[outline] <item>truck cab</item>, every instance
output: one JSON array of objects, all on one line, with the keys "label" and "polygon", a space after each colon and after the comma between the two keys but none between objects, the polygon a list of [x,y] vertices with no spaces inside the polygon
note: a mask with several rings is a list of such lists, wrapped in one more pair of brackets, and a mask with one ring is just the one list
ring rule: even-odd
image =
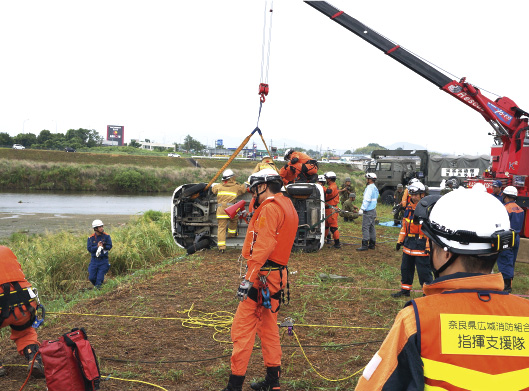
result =
[{"label": "truck cab", "polygon": [[376,159],[377,160],[373,170],[371,170],[377,174],[377,180],[376,184],[379,191],[382,203],[392,205],[395,201],[393,196],[398,184],[406,186],[410,179],[421,176],[419,171],[418,173],[419,158],[387,157]]}]

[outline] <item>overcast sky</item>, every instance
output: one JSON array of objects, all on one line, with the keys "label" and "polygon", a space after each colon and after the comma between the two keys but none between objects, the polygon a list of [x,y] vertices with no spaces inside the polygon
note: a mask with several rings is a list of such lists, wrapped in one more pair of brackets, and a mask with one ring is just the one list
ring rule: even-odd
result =
[{"label": "overcast sky", "polygon": [[[219,138],[229,147],[236,147],[256,126],[259,103],[265,0],[154,1],[112,0],[83,2],[75,1],[30,1],[4,1],[0,3],[0,43],[2,80],[0,86],[0,131],[15,135],[23,131],[38,134],[43,128],[63,133],[70,128],[93,128],[106,135],[106,125],[124,125],[126,142],[132,138],[149,139],[165,143],[179,142],[188,134],[210,146]],[[259,125],[267,142],[274,145],[343,150],[364,146],[371,141],[386,146],[398,142],[411,142],[441,153],[489,154],[492,137],[487,135],[492,129],[479,114],[306,4],[296,0],[274,0],[268,80],[270,92],[264,104]],[[492,100],[497,97],[483,90],[513,99],[522,109],[529,111],[527,50],[529,1],[447,0],[440,2],[417,0],[382,0],[356,1],[334,0],[332,4],[395,42],[453,74],[453,80],[465,76]],[[253,137],[261,149],[260,137]]]}]

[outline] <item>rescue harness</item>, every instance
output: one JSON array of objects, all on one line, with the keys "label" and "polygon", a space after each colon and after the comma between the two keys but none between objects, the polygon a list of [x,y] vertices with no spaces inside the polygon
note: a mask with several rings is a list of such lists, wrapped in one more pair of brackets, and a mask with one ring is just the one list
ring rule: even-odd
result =
[{"label": "rescue harness", "polygon": [[[259,271],[268,272],[266,275],[261,275],[258,280],[257,287],[252,286],[248,293],[248,297],[254,301],[259,305],[261,305],[265,308],[270,309],[272,313],[278,312],[282,303],[287,305],[290,303],[290,288],[288,278],[288,266],[282,265],[268,259]],[[267,276],[274,271],[279,271],[280,275],[280,287],[279,291],[272,295],[270,295],[269,287],[267,281]],[[287,276],[286,291],[287,289],[286,298],[287,296],[286,304],[285,303],[285,291],[283,287],[283,270],[286,270]],[[278,306],[276,310],[272,310],[271,299],[278,300]]]},{"label": "rescue harness", "polygon": [[[43,320],[37,321],[36,309],[30,303],[37,301],[37,308],[42,308],[44,313],[44,309],[38,301],[38,296],[34,295],[32,296],[30,292],[31,288],[21,288],[19,282],[13,282],[9,283],[5,283],[1,285],[2,291],[0,295],[0,328],[5,319],[9,318],[12,313],[15,317],[14,313],[15,307],[19,307],[20,312],[25,316],[23,305],[31,315],[30,321],[22,325],[9,325],[13,330],[20,331],[24,330],[32,326],[34,322],[39,324],[35,328],[42,323]],[[10,290],[12,286],[14,290]]]}]

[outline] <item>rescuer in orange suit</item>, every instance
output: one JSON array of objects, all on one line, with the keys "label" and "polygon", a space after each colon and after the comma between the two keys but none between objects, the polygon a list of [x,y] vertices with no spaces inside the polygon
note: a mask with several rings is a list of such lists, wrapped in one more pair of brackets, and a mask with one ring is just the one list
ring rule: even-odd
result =
[{"label": "rescuer in orange suit", "polygon": [[237,296],[240,301],[232,324],[231,336],[234,345],[231,360],[231,373],[228,384],[224,391],[241,391],[250,357],[252,353],[256,332],[260,339],[264,362],[267,372],[264,380],[250,385],[253,390],[280,390],[279,380],[281,371],[281,351],[277,315],[284,290],[288,283],[288,273],[287,266],[298,226],[298,215],[290,199],[283,196],[281,192],[282,182],[281,178],[274,170],[266,169],[250,176],[250,190],[254,195],[256,210],[249,224],[241,255],[247,260],[247,272],[237,291]]},{"label": "rescuer in orange suit", "polygon": [[408,190],[408,186],[412,185],[414,183],[419,182],[419,180],[415,178],[412,178],[406,187],[402,196],[401,203],[402,208],[406,208],[410,202],[410,198]]},{"label": "rescuer in orange suit", "polygon": [[341,248],[339,231],[338,230],[338,214],[333,207],[336,207],[339,201],[339,191],[336,184],[336,173],[330,171],[325,174],[325,178],[327,182],[327,186],[324,191],[325,197],[325,212],[326,216],[325,225],[325,236],[327,237],[330,231],[334,240],[334,248]]},{"label": "rescuer in orange suit", "polygon": [[226,230],[229,237],[235,237],[237,234],[237,230],[238,216],[231,219],[229,217],[224,211],[225,208],[232,205],[237,197],[246,193],[246,186],[237,184],[234,178],[234,173],[230,168],[224,171],[222,179],[222,183],[215,186],[211,189],[212,193],[217,195],[217,208],[216,215],[218,224],[217,245],[220,252],[224,252],[226,248]]},{"label": "rescuer in orange suit", "polygon": [[292,149],[287,149],[284,159],[287,163],[280,169],[279,173],[283,181],[284,185],[295,182],[314,183],[317,181],[317,172],[318,168],[317,161],[311,158],[304,153],[296,151]]},{"label": "rescuer in orange suit", "polygon": [[[37,334],[36,329],[32,327],[35,317],[37,306],[36,296],[31,288],[31,284],[27,281],[16,256],[8,247],[0,246],[0,328],[9,326],[11,329],[11,339],[15,342],[17,349],[20,355],[24,355],[28,361],[29,369],[32,361],[39,348],[40,344],[37,339]],[[44,377],[44,369],[39,354],[33,365],[32,375],[35,377]],[[0,362],[0,376],[4,376],[7,372]]]},{"label": "rescuer in orange suit", "polygon": [[419,201],[424,197],[425,191],[425,186],[420,181],[409,185],[407,189],[410,195],[410,202],[404,211],[401,230],[400,231],[396,249],[398,251],[403,247],[401,266],[401,290],[391,295],[396,298],[403,296],[409,297],[413,283],[416,268],[420,284],[421,285],[432,282],[432,274],[428,256],[430,251],[428,240],[422,231],[420,223],[414,220],[414,211]]},{"label": "rescuer in orange suit", "polygon": [[503,205],[488,194],[467,189],[459,189],[442,196],[427,196],[420,201],[415,209],[415,218],[422,222],[422,230],[431,242],[431,263],[436,279],[423,287],[425,296],[414,299],[398,314],[393,325],[381,347],[365,368],[356,387],[356,391],[399,390],[529,390],[529,348],[527,344],[529,317],[529,300],[503,292],[504,284],[501,273],[491,274],[499,253],[512,247],[516,234],[510,227],[509,216]]}]

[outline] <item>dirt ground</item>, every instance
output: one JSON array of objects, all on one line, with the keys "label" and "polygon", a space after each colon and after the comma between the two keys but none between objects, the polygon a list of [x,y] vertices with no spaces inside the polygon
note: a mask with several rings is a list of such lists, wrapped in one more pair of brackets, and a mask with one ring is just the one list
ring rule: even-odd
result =
[{"label": "dirt ground", "polygon": [[[54,339],[76,327],[84,327],[99,358],[103,378],[112,377],[102,383],[101,390],[149,390],[158,389],[191,391],[223,389],[227,382],[231,349],[229,328],[238,303],[234,296],[240,280],[239,250],[231,249],[222,255],[211,249],[177,260],[147,277],[131,277],[129,282],[109,292],[86,292],[86,298],[66,314],[48,313],[45,327],[39,328],[39,340]],[[304,354],[322,376],[332,380],[348,377],[361,370],[377,350],[394,317],[405,301],[389,299],[390,289],[398,285],[384,282],[388,270],[398,273],[398,259],[392,241],[381,237],[377,251],[361,252],[354,251],[359,239],[352,236],[360,227],[356,223],[349,237],[343,236],[344,247],[338,250],[327,247],[315,254],[293,253],[289,264],[291,304],[280,309],[278,321],[290,316],[295,320],[294,332],[304,349],[303,354],[295,336],[289,336],[286,328],[281,328],[283,351],[282,390],[352,390],[359,375],[344,381],[336,382],[324,379],[315,373]],[[19,390],[27,374],[23,358],[17,355],[13,344],[6,336],[0,342],[1,357],[10,374],[0,380],[6,390]],[[261,378],[264,370],[258,337],[247,373],[245,390],[249,389],[249,382]],[[320,273],[353,277],[353,282],[320,280]],[[31,380],[25,389],[45,390],[45,380]],[[381,275],[381,283],[372,284],[368,276]]]},{"label": "dirt ground", "polygon": [[0,240],[8,238],[14,233],[39,234],[64,230],[70,232],[85,232],[90,234],[92,230],[91,223],[94,219],[100,219],[104,222],[106,226],[114,227],[118,227],[127,223],[132,216],[128,215],[89,215],[67,214],[45,214],[41,213],[35,214],[24,214],[0,213]]}]

